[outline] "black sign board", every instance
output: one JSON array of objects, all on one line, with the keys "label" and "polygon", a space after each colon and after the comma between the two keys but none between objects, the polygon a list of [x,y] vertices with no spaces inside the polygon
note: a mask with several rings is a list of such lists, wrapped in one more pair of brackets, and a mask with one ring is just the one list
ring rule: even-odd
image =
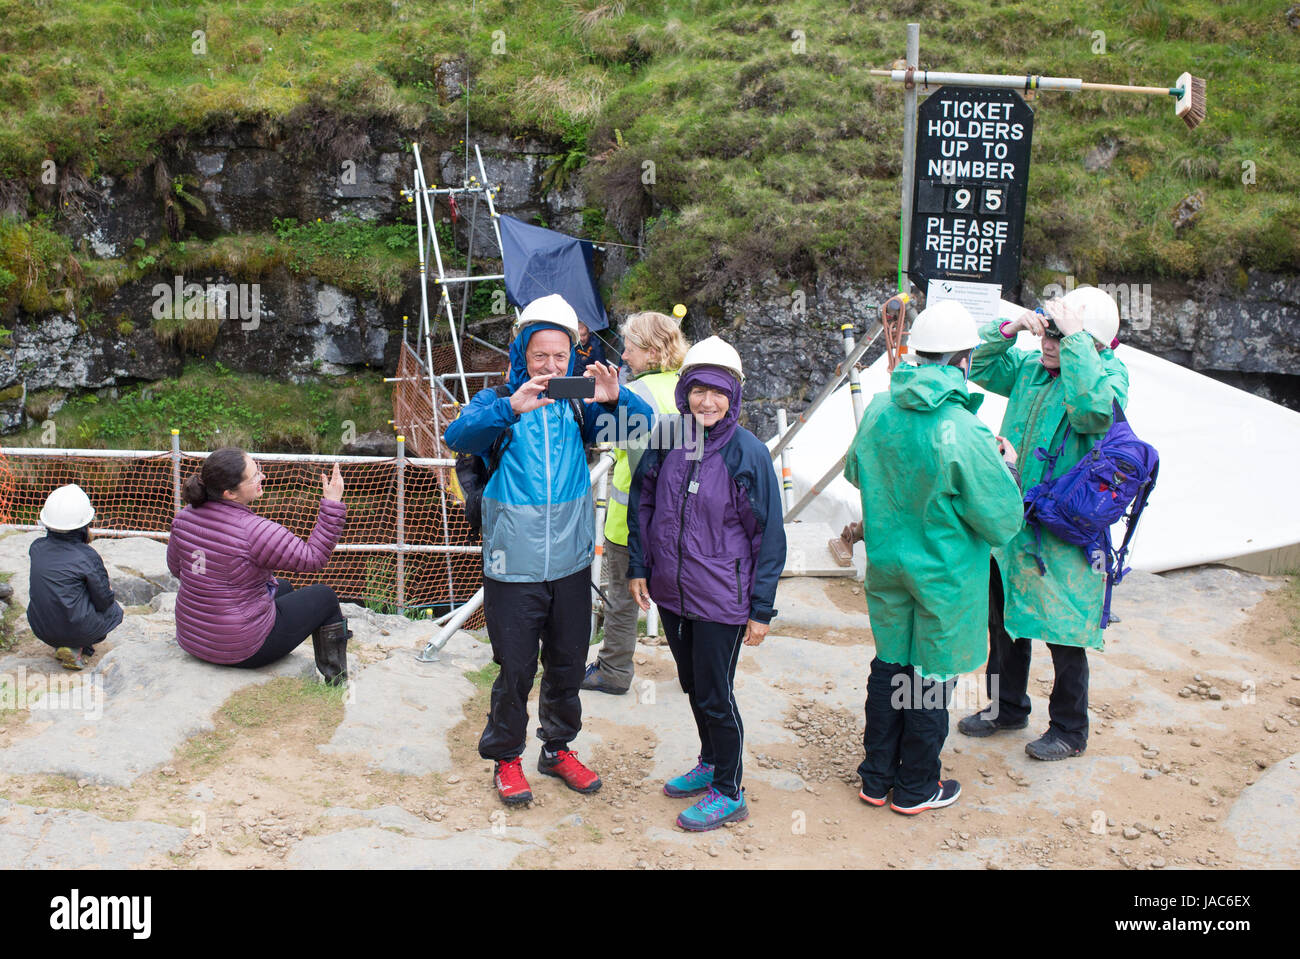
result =
[{"label": "black sign board", "polygon": [[1033,112],[1015,90],[944,86],[919,105],[918,114],[909,272],[913,281],[924,291],[930,279],[946,279],[999,284],[1005,293],[1018,285],[1033,119]]}]

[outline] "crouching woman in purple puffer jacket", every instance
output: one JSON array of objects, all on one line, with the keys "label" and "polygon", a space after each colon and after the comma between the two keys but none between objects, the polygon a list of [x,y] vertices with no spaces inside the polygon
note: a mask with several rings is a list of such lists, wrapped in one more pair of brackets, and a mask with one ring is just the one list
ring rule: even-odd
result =
[{"label": "crouching woman in purple puffer jacket", "polygon": [[629,496],[629,589],[642,609],[658,604],[683,691],[687,693],[701,742],[699,762],[691,771],[668,781],[663,792],[672,797],[704,796],[677,817],[679,827],[699,832],[748,818],[748,809],[741,786],[743,729],[733,690],[740,645],[759,646],[767,633],[786,550],[778,482],[766,445],[737,423],[741,404],[742,363],[735,350],[716,336],[692,346],[683,362],[675,396],[682,420],[661,425],[636,469]]},{"label": "crouching woman in purple puffer jacket", "polygon": [[236,448],[222,448],[209,455],[200,472],[187,479],[181,495],[188,505],[173,519],[167,552],[168,569],[181,581],[176,606],[177,641],[183,650],[207,662],[245,668],[261,667],[283,658],[311,635],[317,667],[328,684],[339,685],[347,679],[346,643],[350,635],[335,592],[327,585],[315,584],[299,589],[273,575],[275,569],[312,573],[325,567],[344,527],[347,507],[341,501],[344,486],[336,463],[331,477],[322,476],[323,496],[312,533],[305,543],[286,528],[253,512],[250,505],[262,495],[262,474],[248,453]]}]

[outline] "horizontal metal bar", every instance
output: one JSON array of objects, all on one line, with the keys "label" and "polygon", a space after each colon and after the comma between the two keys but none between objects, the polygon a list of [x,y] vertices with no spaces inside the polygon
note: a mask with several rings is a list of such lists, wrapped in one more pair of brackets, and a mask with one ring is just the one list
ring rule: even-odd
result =
[{"label": "horizontal metal bar", "polygon": [[503,355],[508,357],[508,351],[503,349],[471,333],[465,333],[466,337],[491,349]]},{"label": "horizontal metal bar", "polygon": [[401,546],[394,544],[336,544],[333,551],[362,552],[440,553],[465,554],[481,554],[482,546],[422,545],[405,544]]},{"label": "horizontal metal bar", "polygon": [[[168,539],[170,534],[165,531],[137,530],[120,530],[109,528],[96,528],[92,527],[90,533],[97,537],[115,537],[138,536]],[[47,528],[38,524],[10,524],[0,524],[0,528],[9,530],[28,531],[43,531]]]},{"label": "horizontal metal bar", "polygon": [[443,277],[434,279],[435,284],[444,284],[474,282],[485,280],[500,280],[505,279],[505,274],[497,274],[493,275],[481,275],[461,277]]},{"label": "horizontal metal bar", "polygon": [[[1071,92],[1082,92],[1082,79],[1039,76],[1030,74],[1012,75],[996,75],[914,70],[910,72],[914,85],[925,87],[935,87],[947,85],[966,87],[988,87],[1021,90],[1055,90]],[[877,76],[887,76],[895,82],[906,82],[908,70],[872,70],[871,74]]]},{"label": "horizontal metal bar", "polygon": [[82,457],[88,455],[104,458],[144,458],[170,456],[170,451],[104,450],[90,450],[66,448],[32,447],[12,447],[0,445],[0,452],[7,456],[30,457],[36,458],[45,457],[64,457],[73,456]]},{"label": "horizontal metal bar", "polygon": [[[144,451],[52,448],[36,447],[0,447],[0,455],[36,458],[127,458],[142,459],[170,456],[170,451]],[[395,457],[304,454],[280,454],[249,451],[249,455],[256,461],[267,462],[311,462],[327,464],[339,463],[343,464],[394,463]],[[404,462],[408,465],[428,467],[454,467],[456,460],[447,458],[407,458]],[[181,456],[189,458],[206,458],[212,454],[206,451],[182,452]]]},{"label": "horizontal metal bar", "polygon": [[[340,552],[386,552],[427,553],[481,554],[482,546],[422,545],[406,544],[400,547],[395,544],[370,543],[372,544],[335,544],[334,551]],[[166,540],[170,539],[170,532],[157,530],[124,530],[109,528],[91,528],[90,533],[97,538],[147,537]],[[38,524],[0,524],[0,528],[19,531],[44,531],[45,527]]]},{"label": "horizontal metal bar", "polygon": [[[424,193],[432,195],[442,195],[462,193],[482,193],[486,189],[482,184],[470,186],[437,188],[433,187],[424,187]],[[399,192],[404,196],[408,196],[418,191],[410,188],[405,188]]]}]

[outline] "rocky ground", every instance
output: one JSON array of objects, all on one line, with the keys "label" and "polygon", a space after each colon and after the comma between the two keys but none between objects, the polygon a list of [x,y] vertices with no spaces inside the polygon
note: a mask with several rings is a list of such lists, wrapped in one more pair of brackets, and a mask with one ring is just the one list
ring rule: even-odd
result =
[{"label": "rocky ground", "polygon": [[[584,692],[584,732],[573,747],[605,780],[601,792],[583,797],[533,773],[534,803],[508,811],[494,796],[489,765],[476,752],[491,676],[490,651],[479,636],[457,633],[435,664],[414,659],[434,627],[351,607],[353,684],[336,692],[315,683],[309,644],[271,669],[246,672],[208,666],[181,653],[172,639],[175,583],[166,575],[163,545],[147,540],[97,541],[129,613],[88,672],[66,674],[18,618],[19,636],[0,666],[0,867],[163,868],[465,867],[696,868],[751,866],[810,868],[1279,868],[1300,866],[1300,649],[1294,593],[1284,580],[1210,567],[1158,576],[1134,572],[1118,590],[1106,654],[1092,656],[1092,740],[1085,756],[1052,765],[1034,762],[1023,751],[1044,725],[1051,659],[1036,650],[1031,728],[976,741],[952,731],[944,750],[945,773],[962,781],[963,797],[951,808],[907,819],[857,799],[864,685],[873,649],[860,583],[806,578],[783,579],[777,606],[783,611],[766,643],[742,654],[736,689],[746,728],[745,781],[752,814],[747,822],[699,836],[673,825],[683,802],[662,795],[662,781],[694,764],[694,732],[666,645],[638,645],[634,688],[623,697]],[[26,603],[28,532],[0,537],[0,570],[13,571],[14,602]],[[982,706],[978,677],[962,677],[951,712],[954,720]]]}]

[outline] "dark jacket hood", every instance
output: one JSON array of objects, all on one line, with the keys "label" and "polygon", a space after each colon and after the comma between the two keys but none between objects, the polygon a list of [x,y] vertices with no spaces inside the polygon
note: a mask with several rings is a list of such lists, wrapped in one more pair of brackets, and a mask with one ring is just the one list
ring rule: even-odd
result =
[{"label": "dark jacket hood", "polygon": [[688,399],[691,388],[695,385],[703,385],[725,392],[729,400],[729,407],[722,420],[706,431],[705,452],[720,448],[728,440],[737,427],[742,400],[742,387],[735,377],[721,368],[708,366],[692,366],[679,380],[675,389],[675,398],[678,410],[684,415],[688,445],[692,445],[696,420],[691,413]]},{"label": "dark jacket hood", "polygon": [[509,348],[510,368],[508,387],[512,393],[530,378],[527,372],[526,359],[527,346],[532,336],[537,332],[544,330],[556,330],[563,333],[570,341],[569,365],[565,375],[574,376],[576,352],[573,347],[569,332],[557,324],[542,322],[536,322],[525,326],[511,343]]}]

